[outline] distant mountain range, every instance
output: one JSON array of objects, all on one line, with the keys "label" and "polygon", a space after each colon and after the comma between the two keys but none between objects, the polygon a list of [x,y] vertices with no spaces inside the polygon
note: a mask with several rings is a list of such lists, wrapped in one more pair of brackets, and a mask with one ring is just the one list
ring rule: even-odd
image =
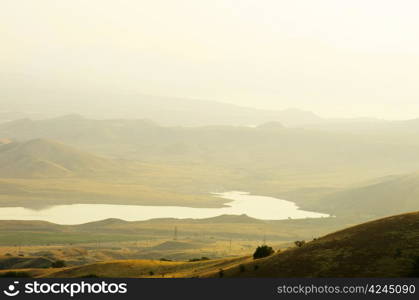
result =
[{"label": "distant mountain range", "polygon": [[[310,168],[317,167],[321,170],[345,166],[365,168],[369,166],[369,171],[378,170],[383,168],[392,172],[412,172],[419,169],[419,163],[415,163],[419,149],[419,143],[415,138],[415,132],[403,131],[403,134],[385,133],[374,135],[364,135],[347,132],[333,132],[307,129],[287,128],[278,122],[269,122],[254,128],[230,126],[180,127],[163,127],[146,120],[123,120],[119,119],[103,120],[94,120],[75,115],[61,117],[43,120],[23,119],[0,124],[0,138],[22,141],[38,138],[58,140],[89,152],[125,159],[171,161],[201,161],[244,166],[255,165],[282,168]],[[388,175],[387,171],[380,175]]]},{"label": "distant mountain range", "polygon": [[[101,197],[100,193],[106,188],[108,196],[114,191],[113,199],[123,199],[133,204],[134,198],[142,203],[158,203],[187,203],[193,206],[216,206],[221,202],[215,202],[208,192],[216,190],[245,190],[256,194],[272,196],[294,201],[303,209],[328,213],[338,216],[364,220],[418,209],[419,185],[418,162],[419,143],[414,132],[408,130],[396,135],[392,132],[366,135],[347,132],[337,132],[285,127],[280,122],[269,122],[256,127],[220,126],[190,127],[163,127],[146,120],[94,120],[75,115],[42,120],[23,119],[0,124],[0,178],[76,178],[89,177],[89,183],[79,183],[78,188],[83,189],[71,199],[89,199],[95,190],[97,200]],[[29,189],[35,195],[41,191],[40,183],[1,180],[0,185],[12,195],[18,195],[22,200]],[[126,184],[123,189],[116,182],[113,186],[107,182],[90,181],[103,177]],[[62,192],[61,199],[66,198],[71,191]],[[65,182],[67,188],[75,188],[71,182]],[[58,199],[56,190],[48,194]]]},{"label": "distant mountain range", "polygon": [[280,122],[287,126],[296,126],[321,122],[324,120],[312,112],[295,109],[290,109],[274,111],[251,108],[213,101],[164,97],[140,94],[95,92],[81,92],[28,88],[13,88],[5,86],[0,94],[2,100],[0,104],[0,122],[10,121],[22,118],[43,119],[68,114],[77,114],[96,119],[147,119],[165,126],[190,126],[229,125],[256,126],[270,121]]}]

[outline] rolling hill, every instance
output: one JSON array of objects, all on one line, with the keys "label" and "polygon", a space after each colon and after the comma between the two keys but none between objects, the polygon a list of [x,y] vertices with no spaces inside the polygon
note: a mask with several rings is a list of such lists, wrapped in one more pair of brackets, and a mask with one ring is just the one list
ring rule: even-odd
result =
[{"label": "rolling hill", "polygon": [[248,170],[261,169],[289,169],[298,170],[304,169],[304,173],[311,172],[327,171],[345,168],[356,169],[363,169],[362,174],[373,172],[378,176],[392,172],[411,172],[419,168],[419,164],[414,163],[419,149],[419,142],[414,142],[409,136],[402,140],[393,141],[393,136],[384,137],[364,136],[347,133],[287,128],[276,122],[269,122],[255,128],[228,126],[212,126],[188,128],[180,127],[163,127],[146,120],[93,120],[73,115],[40,121],[25,119],[0,124],[0,137],[21,140],[27,140],[37,138],[53,139],[93,153],[120,158],[149,161],[179,162],[202,162],[237,167]]},{"label": "rolling hill", "polygon": [[39,277],[57,278],[104,277],[147,277],[151,278],[174,277],[196,277],[206,273],[235,265],[238,263],[248,261],[249,257],[236,257],[230,258],[192,262],[177,262],[149,260],[119,260],[103,262],[77,267],[70,268],[53,272],[49,271]]},{"label": "rolling hill", "polygon": [[409,212],[419,210],[419,172],[406,175],[391,176],[382,180],[378,180],[378,182],[348,189],[334,193],[323,198],[319,201],[312,203],[307,207],[321,207],[330,213],[339,216],[356,216],[362,218],[374,218]]},{"label": "rolling hill", "polygon": [[118,164],[114,161],[84,152],[58,142],[52,140],[42,139],[36,139],[25,142],[15,142],[0,146],[0,177],[50,177],[81,176],[111,172],[118,169]]},{"label": "rolling hill", "polygon": [[[0,172],[0,177],[76,177],[109,174],[125,187],[113,186],[112,191],[110,183],[56,182],[48,185],[48,190],[52,186],[58,186],[63,189],[45,194],[45,182],[5,182],[0,180],[1,185],[12,191],[27,190],[25,194],[17,193],[22,199],[37,196],[47,198],[87,199],[109,203],[109,196],[120,203],[131,204],[135,199],[143,204],[178,203],[175,198],[194,207],[202,207],[204,202],[210,207],[217,205],[207,193],[219,190],[245,190],[256,194],[272,196],[293,201],[305,209],[313,207],[318,211],[325,211],[331,201],[340,202],[341,194],[325,199],[325,195],[350,187],[358,186],[365,181],[381,176],[419,171],[417,156],[419,152],[419,142],[408,135],[394,139],[394,135],[374,136],[340,132],[331,132],[283,127],[279,122],[269,122],[253,128],[232,126],[180,127],[163,127],[146,120],[94,120],[75,115],[43,120],[24,119],[0,124],[0,138],[11,140],[27,140],[38,139],[39,146],[32,142],[1,144],[0,159],[4,167]],[[401,210],[388,209],[384,214],[372,214],[366,217],[384,216],[417,208],[413,205]],[[332,203],[329,210],[336,215],[342,213]],[[57,140],[72,147],[67,147],[49,140]],[[98,154],[111,159],[90,155],[86,152]],[[42,149],[37,151],[25,149],[32,147]],[[55,152],[65,152],[64,158]],[[96,195],[91,195],[91,191],[101,191]],[[9,206],[11,200],[4,199]],[[123,172],[125,176],[115,176]],[[116,191],[122,196],[115,196]],[[14,151],[6,151],[14,147]]]},{"label": "rolling hill", "polygon": [[[406,277],[418,274],[419,260],[419,212],[406,214],[389,217],[355,226],[317,239],[299,248],[292,248],[264,259],[260,259],[224,270],[224,277]],[[214,272],[211,276],[218,277],[218,272]]]},{"label": "rolling hill", "polygon": [[[384,218],[355,226],[330,234],[307,243],[300,247],[283,248],[271,256],[255,260],[248,256],[240,256],[192,262],[178,261],[162,261],[138,259],[120,260],[112,259],[100,262],[57,269],[15,269],[36,277],[158,277],[253,277],[290,277],[294,278],[303,277],[408,277],[419,276],[419,212],[415,212]],[[2,270],[1,274],[11,270]],[[161,245],[167,246],[168,242]]]}]

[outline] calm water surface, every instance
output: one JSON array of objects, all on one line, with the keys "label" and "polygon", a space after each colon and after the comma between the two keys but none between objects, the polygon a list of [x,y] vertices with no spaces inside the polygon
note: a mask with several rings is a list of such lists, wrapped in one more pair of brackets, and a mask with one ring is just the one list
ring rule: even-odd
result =
[{"label": "calm water surface", "polygon": [[173,206],[146,206],[124,205],[94,204],[83,204],[59,205],[50,207],[40,210],[36,210],[20,207],[4,207],[0,208],[0,220],[40,220],[47,221],[59,224],[78,224],[112,218],[116,218],[128,221],[132,221],[145,220],[157,218],[193,218],[198,219],[214,217],[226,214],[235,215],[245,214],[251,217],[264,220],[278,220],[290,218],[296,219],[303,218],[313,218],[328,217],[328,215],[320,213],[300,210],[294,202],[279,199],[265,196],[252,195],[246,192],[233,191],[222,193],[214,193],[213,196],[231,200],[233,201],[227,203],[228,207],[218,208],[197,208]]}]

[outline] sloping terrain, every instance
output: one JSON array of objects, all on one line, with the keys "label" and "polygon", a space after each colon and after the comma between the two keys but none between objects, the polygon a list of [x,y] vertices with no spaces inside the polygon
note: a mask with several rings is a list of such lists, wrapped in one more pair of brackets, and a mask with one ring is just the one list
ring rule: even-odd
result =
[{"label": "sloping terrain", "polygon": [[[45,182],[0,180],[0,184],[10,191],[2,201],[10,207],[11,201],[20,202],[32,198],[44,202],[53,197],[74,203],[76,199],[107,203],[131,204],[135,202],[143,204],[163,204],[188,205],[194,207],[215,207],[222,202],[207,195],[213,191],[242,190],[257,194],[271,196],[296,202],[303,209],[321,202],[324,196],[377,177],[419,171],[417,156],[419,152],[419,142],[409,136],[394,139],[394,135],[383,135],[377,136],[282,127],[279,122],[270,122],[254,128],[230,126],[184,127],[163,127],[146,120],[94,120],[73,115],[45,120],[32,120],[26,119],[0,124],[0,137],[21,140],[36,139],[49,142],[54,139],[80,149],[63,159],[59,159],[55,153],[50,157],[48,151],[38,151],[38,155],[21,154],[18,147],[4,158],[0,177],[56,177],[75,178],[107,175],[111,174],[112,182],[77,182],[55,181]],[[26,143],[11,143],[0,147],[6,149]],[[323,211],[327,204],[315,207],[315,211]],[[98,155],[120,159],[114,167],[115,160],[104,158]],[[389,214],[407,211],[389,210]],[[87,158],[86,152],[98,154]]]},{"label": "sloping terrain", "polygon": [[[419,212],[415,212],[386,218],[359,225],[327,235],[311,242],[299,248],[293,248],[266,258],[255,260],[240,267],[236,266],[224,271],[224,276],[229,277],[406,277],[418,272],[419,263]],[[211,276],[218,277],[219,273],[215,272]]]},{"label": "sloping terrain", "polygon": [[47,268],[51,267],[51,266],[54,261],[48,258],[44,257],[12,257],[2,256],[4,257],[0,257],[0,270],[9,269],[13,269],[36,268]]},{"label": "sloping terrain", "polygon": [[419,173],[397,176],[393,176],[379,182],[358,187],[343,190],[332,194],[312,204],[312,208],[317,207],[321,207],[328,212],[337,216],[356,216],[364,218],[374,218],[409,212],[419,210]]},{"label": "sloping terrain", "polygon": [[81,151],[53,140],[41,139],[35,139],[25,142],[20,142],[9,143],[0,147],[0,177],[59,177],[76,175],[82,176],[114,171],[118,169],[118,164],[114,161]]},{"label": "sloping terrain", "polygon": [[362,224],[339,231],[314,240],[300,247],[293,247],[277,252],[271,256],[255,260],[248,256],[241,256],[210,260],[204,259],[191,262],[179,261],[133,259],[129,260],[106,260],[101,262],[57,269],[50,269],[41,271],[22,265],[26,270],[13,269],[14,272],[23,271],[36,277],[206,277],[400,277],[419,276],[419,212],[415,212],[386,218]]},{"label": "sloping terrain", "polygon": [[34,120],[26,119],[0,124],[0,137],[24,140],[39,138],[54,139],[87,151],[121,158],[136,159],[151,161],[180,161],[189,163],[198,161],[243,168],[253,174],[258,171],[268,177],[274,168],[283,169],[301,169],[312,172],[335,170],[336,166],[347,169],[361,168],[365,172],[374,172],[378,176],[387,175],[387,172],[405,172],[419,169],[419,165],[414,162],[419,149],[419,143],[410,138],[395,142],[392,135],[388,137],[363,136],[346,133],[337,133],[312,130],[286,128],[275,122],[267,123],[255,128],[228,126],[214,126],[187,128],[181,127],[161,127],[149,121],[141,120],[93,120],[75,116],[66,116],[58,118],[43,120]]},{"label": "sloping terrain", "polygon": [[98,277],[154,277],[158,278],[167,277],[197,277],[212,271],[222,268],[226,268],[249,260],[249,257],[237,257],[233,258],[229,258],[213,260],[206,260],[194,262],[174,262],[166,261],[144,260],[120,260],[104,262],[69,268],[46,274],[46,277],[51,278]]},{"label": "sloping terrain", "polygon": [[119,159],[111,159],[86,152],[53,140],[40,138],[23,142],[16,142],[0,145],[0,206],[19,206],[37,208],[53,205],[75,203],[96,203],[105,204],[110,203],[129,204],[164,205],[185,205],[193,207],[220,207],[226,200],[214,197],[208,193],[210,187],[203,192],[192,191],[190,182],[191,178],[196,178],[196,171],[203,176],[214,171],[209,169],[203,170],[196,166],[184,166],[149,163]]}]

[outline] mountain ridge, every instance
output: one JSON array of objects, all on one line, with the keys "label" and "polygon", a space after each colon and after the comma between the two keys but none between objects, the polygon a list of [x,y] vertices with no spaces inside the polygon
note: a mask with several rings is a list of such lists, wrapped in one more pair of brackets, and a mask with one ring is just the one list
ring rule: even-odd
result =
[{"label": "mountain ridge", "polygon": [[38,138],[23,142],[13,142],[0,147],[0,175],[3,177],[58,177],[76,175],[83,175],[92,174],[117,168],[117,164],[111,160],[82,151],[53,140],[42,138]]}]

